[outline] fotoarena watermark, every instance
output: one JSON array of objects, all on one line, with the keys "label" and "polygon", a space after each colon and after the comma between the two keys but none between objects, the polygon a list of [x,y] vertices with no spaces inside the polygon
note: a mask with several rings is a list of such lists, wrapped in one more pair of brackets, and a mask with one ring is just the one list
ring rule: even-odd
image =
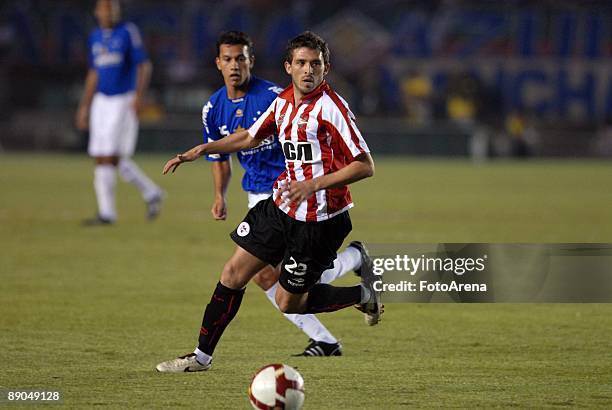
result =
[{"label": "fotoarena watermark", "polygon": [[400,302],[553,302],[557,303],[570,302],[612,302],[612,244],[507,244],[453,243],[444,244],[368,244],[372,258],[372,271],[381,278],[374,285],[377,290],[383,292],[383,301],[387,303]]}]

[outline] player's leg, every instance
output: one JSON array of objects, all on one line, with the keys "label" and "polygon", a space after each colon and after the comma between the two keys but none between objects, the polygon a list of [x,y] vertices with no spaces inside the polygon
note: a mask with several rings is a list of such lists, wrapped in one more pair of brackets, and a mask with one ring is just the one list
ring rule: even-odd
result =
[{"label": "player's leg", "polygon": [[246,285],[252,277],[267,264],[238,246],[233,255],[225,265],[222,272],[220,280],[205,311],[200,332],[197,354],[199,359],[206,360],[212,360],[212,355],[217,344],[226,327],[235,316],[240,306]]},{"label": "player's leg", "polygon": [[205,310],[199,334],[198,345],[194,352],[170,361],[161,363],[155,368],[161,372],[187,372],[207,370],[212,366],[212,358],[215,348],[226,328],[236,315],[240,307],[246,285],[251,278],[267,264],[237,245],[234,253],[224,266],[220,279]]},{"label": "player's leg", "polygon": [[122,136],[120,150],[121,156],[118,166],[119,174],[124,181],[129,183],[136,187],[140,192],[142,197],[147,205],[147,219],[153,219],[159,214],[163,197],[163,190],[149,178],[138,166],[131,158],[135,150],[137,139],[139,123],[137,115],[132,108],[133,94],[128,94],[123,101],[124,109],[124,118],[122,118]]},{"label": "player's leg", "polygon": [[330,283],[346,274],[347,272],[352,271],[358,272],[362,262],[362,254],[360,249],[363,245],[357,241],[352,241],[343,251],[338,253],[336,258],[333,263],[333,267],[324,271],[320,280],[321,283]]},{"label": "player's leg", "polygon": [[183,372],[207,370],[211,365],[213,352],[226,327],[238,311],[244,292],[244,287],[253,276],[267,265],[277,265],[280,261],[285,248],[283,234],[273,212],[276,208],[272,201],[268,200],[257,205],[251,210],[230,236],[238,246],[234,254],[225,265],[219,282],[208,305],[205,310],[199,337],[198,348],[193,353],[159,364],[156,369],[162,372]]},{"label": "player's leg", "polygon": [[[300,355],[307,356],[338,356],[342,354],[341,346],[339,342],[319,320],[315,315],[282,314],[291,322],[306,334],[309,338],[309,344]],[[278,285],[278,281],[280,270],[269,265],[256,275],[253,280],[265,293],[268,299],[277,310],[278,308],[275,299],[276,289]],[[272,191],[268,192],[247,192],[248,204],[249,209],[255,207],[259,202],[264,201],[272,196]]]},{"label": "player's leg", "polygon": [[295,221],[285,219],[289,241],[284,259],[282,263],[279,282],[281,286],[277,287],[276,300],[280,310],[285,313],[316,313],[336,311],[354,305],[360,305],[362,309],[372,314],[376,313],[376,323],[381,312],[380,307],[380,295],[374,288],[375,277],[369,265],[367,270],[362,265],[361,272],[362,284],[350,287],[337,287],[327,284],[317,283],[324,270],[332,264],[336,256],[336,251],[352,228],[349,215],[345,212],[329,220],[312,224],[300,224]]},{"label": "player's leg", "polygon": [[84,225],[104,225],[113,223],[117,217],[115,202],[116,168],[118,161],[118,141],[120,109],[112,98],[97,93],[93,99],[90,113],[88,154],[95,159],[94,178],[94,187],[98,209],[96,217],[84,221]]},{"label": "player's leg", "polygon": [[[324,325],[319,320],[315,315],[309,314],[304,315],[283,313],[284,317],[305,333],[309,338],[309,344],[300,355],[307,356],[338,356],[342,355],[341,345],[338,341]],[[278,309],[275,299],[276,290],[278,286],[279,269],[268,265],[253,277],[253,281],[262,289],[273,306]]]},{"label": "player's leg", "polygon": [[116,165],[119,159],[114,156],[100,156],[95,157],[94,180],[94,188],[98,209],[97,214],[94,218],[83,221],[86,226],[102,225],[108,225],[113,223],[117,217],[115,199],[116,173]]},{"label": "player's leg", "polygon": [[151,220],[157,217],[161,210],[161,205],[164,195],[162,189],[157,185],[128,157],[122,157],[119,162],[119,173],[123,180],[135,186],[140,192],[147,206],[147,218]]}]

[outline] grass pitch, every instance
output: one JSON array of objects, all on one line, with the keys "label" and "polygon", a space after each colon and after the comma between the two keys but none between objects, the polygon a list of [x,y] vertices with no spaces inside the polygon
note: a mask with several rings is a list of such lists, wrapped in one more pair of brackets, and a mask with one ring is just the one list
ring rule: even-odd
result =
[{"label": "grass pitch", "polygon": [[[612,408],[612,305],[390,304],[381,326],[367,328],[355,310],[319,315],[332,332],[344,342],[343,358],[290,358],[306,345],[306,337],[274,310],[254,285],[249,286],[242,308],[219,344],[212,371],[195,374],[165,375],[154,372],[155,363],[193,350],[202,313],[224,262],[234,248],[228,234],[247,211],[236,174],[229,195],[229,221],[214,222],[208,211],[212,202],[210,172],[206,163],[183,165],[174,176],[160,176],[165,156],[139,156],[136,160],[169,193],[160,219],[152,224],[144,221],[144,206],[134,189],[118,184],[119,224],[106,228],[81,228],[80,220],[94,213],[91,163],[85,156],[0,154],[0,361],[0,389],[31,389],[62,390],[64,407],[79,408],[101,405],[116,408],[197,407],[211,409],[249,409],[246,390],[253,372],[267,363],[284,362],[300,369],[306,384],[306,409],[378,409],[448,407],[567,407]],[[476,166],[465,162],[405,159],[378,159],[376,178],[354,185],[353,238],[377,243],[481,242],[612,242],[610,164],[602,162],[498,162]],[[356,281],[348,274],[343,283]]]}]

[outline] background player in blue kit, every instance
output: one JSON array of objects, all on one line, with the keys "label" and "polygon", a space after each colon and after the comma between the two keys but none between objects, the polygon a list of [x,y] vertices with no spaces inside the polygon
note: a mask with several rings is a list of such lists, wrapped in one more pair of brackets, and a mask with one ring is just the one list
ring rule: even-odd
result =
[{"label": "background player in blue kit", "polygon": [[124,180],[136,186],[140,191],[147,206],[147,218],[154,219],[159,213],[163,192],[153,181],[149,179],[131,159],[136,145],[138,129],[138,112],[142,106],[144,95],[151,76],[151,65],[146,56],[138,28],[132,23],[120,21],[120,6],[117,0],[97,0],[94,13],[100,27],[91,32],[88,45],[90,66],[85,83],[85,89],[76,114],[76,126],[81,130],[90,129],[88,153],[95,158],[94,185],[97,200],[98,212],[95,218],[84,221],[88,225],[99,225],[112,224],[117,218],[115,199],[116,169]]},{"label": "background player in blue kit", "polygon": [[[238,31],[229,31],[221,34],[218,38],[216,64],[223,77],[225,85],[213,94],[203,108],[202,114],[204,142],[220,139],[242,129],[248,129],[276,98],[281,89],[274,84],[251,75],[254,59],[252,42],[246,34]],[[242,183],[243,189],[247,192],[249,209],[253,207],[259,202],[271,196],[274,182],[285,169],[285,160],[277,135],[270,135],[255,148],[237,153],[238,159],[245,171]],[[305,332],[311,340],[302,355],[309,356],[324,356],[341,355],[341,346],[338,341],[314,315],[285,314],[285,317]],[[225,220],[227,215],[225,193],[231,177],[231,163],[229,155],[206,155],[207,159],[212,162],[212,168],[215,190],[215,198],[211,211],[214,218],[218,220]],[[322,282],[329,283],[349,271],[361,267],[362,245],[354,241],[347,249],[339,253],[333,268],[324,272],[321,278]],[[268,265],[254,277],[254,281],[264,291],[271,302],[276,308],[275,295],[278,284],[278,273],[274,267]]]}]

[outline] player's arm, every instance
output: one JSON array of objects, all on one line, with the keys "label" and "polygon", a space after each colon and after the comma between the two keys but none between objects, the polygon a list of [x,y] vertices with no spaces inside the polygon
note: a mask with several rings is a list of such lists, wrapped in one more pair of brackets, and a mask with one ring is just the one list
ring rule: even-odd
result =
[{"label": "player's arm", "polygon": [[211,211],[214,219],[219,220],[225,220],[227,216],[226,193],[231,177],[232,167],[230,159],[223,161],[218,161],[212,162],[212,171],[214,184],[215,198]]},{"label": "player's arm", "polygon": [[345,167],[332,173],[308,180],[300,181],[293,181],[282,188],[282,192],[287,191],[291,202],[300,203],[310,197],[313,193],[323,189],[342,187],[374,175],[374,163],[370,154],[366,152],[356,156],[352,162]]},{"label": "player's arm", "polygon": [[75,117],[75,124],[78,130],[86,130],[88,127],[89,114],[92,100],[96,90],[98,79],[98,75],[95,69],[91,68],[88,71],[86,76],[84,90]]},{"label": "player's arm", "polygon": [[163,169],[163,175],[172,170],[173,173],[178,166],[184,162],[190,162],[195,160],[206,154],[227,154],[250,149],[255,147],[260,143],[261,139],[251,137],[248,130],[242,130],[216,141],[198,145],[189,150],[170,159],[165,165]]},{"label": "player's arm", "polygon": [[141,111],[144,101],[144,97],[147,89],[149,85],[152,73],[152,63],[148,60],[141,62],[137,67],[136,84],[135,97],[133,105],[134,108],[137,113]]}]

